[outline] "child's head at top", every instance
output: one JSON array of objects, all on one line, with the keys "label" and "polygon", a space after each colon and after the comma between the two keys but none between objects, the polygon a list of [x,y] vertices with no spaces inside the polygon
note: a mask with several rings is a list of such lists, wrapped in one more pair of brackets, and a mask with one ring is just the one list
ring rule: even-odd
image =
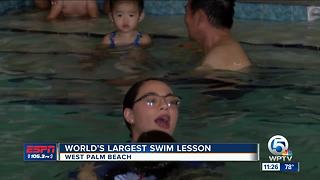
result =
[{"label": "child's head at top", "polygon": [[138,23],[143,20],[144,16],[143,7],[144,9],[144,1],[142,0],[110,0],[110,16],[111,20],[114,24],[118,31],[123,32],[129,32],[134,31],[138,28]]}]

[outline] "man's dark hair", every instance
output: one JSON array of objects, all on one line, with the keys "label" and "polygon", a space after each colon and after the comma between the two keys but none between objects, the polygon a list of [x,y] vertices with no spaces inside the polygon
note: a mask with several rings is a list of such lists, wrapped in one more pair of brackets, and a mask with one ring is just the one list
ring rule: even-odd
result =
[{"label": "man's dark hair", "polygon": [[200,9],[201,9],[205,12],[208,17],[210,23],[215,26],[219,28],[226,28],[231,29],[233,22],[234,10],[235,0],[191,0],[190,5],[192,12],[193,13]]},{"label": "man's dark hair", "polygon": [[[158,81],[166,84],[169,86],[166,80],[159,78],[148,78],[137,82],[131,86],[129,90],[127,92],[124,98],[123,103],[123,113],[126,108],[128,108],[132,109],[135,103],[135,101],[137,98],[137,96],[142,85],[147,82],[150,81]],[[123,116],[123,117],[125,121],[126,125],[130,132],[130,138],[132,135],[132,130],[130,124],[125,120],[124,113]]]},{"label": "man's dark hair", "polygon": [[139,9],[139,13],[143,13],[142,12],[144,8],[144,0],[109,0],[110,10],[111,11],[113,10],[116,3],[120,1],[126,1],[130,2],[130,1],[135,3],[137,4]]}]

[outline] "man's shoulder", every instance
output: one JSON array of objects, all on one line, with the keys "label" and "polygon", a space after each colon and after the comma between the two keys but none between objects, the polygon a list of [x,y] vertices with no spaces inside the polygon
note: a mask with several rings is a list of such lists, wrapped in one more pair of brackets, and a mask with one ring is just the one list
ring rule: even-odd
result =
[{"label": "man's shoulder", "polygon": [[238,42],[234,41],[230,41],[228,42],[219,44],[210,50],[205,57],[202,63],[202,65],[211,67],[211,68],[215,69],[228,70],[232,70],[232,71],[241,69],[250,65],[251,64],[248,58],[248,57]]}]

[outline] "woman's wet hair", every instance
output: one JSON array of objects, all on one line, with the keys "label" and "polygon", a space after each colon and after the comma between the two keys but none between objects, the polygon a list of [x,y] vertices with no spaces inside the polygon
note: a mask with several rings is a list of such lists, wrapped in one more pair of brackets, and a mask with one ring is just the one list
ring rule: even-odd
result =
[{"label": "woman's wet hair", "polygon": [[[165,79],[157,78],[148,78],[137,82],[131,86],[129,90],[127,92],[123,100],[123,112],[127,108],[132,109],[135,103],[135,101],[137,98],[137,96],[142,85],[149,81],[158,81],[163,83],[169,86],[166,80]],[[126,125],[130,132],[130,137],[132,137],[132,131],[131,126],[126,120],[123,113],[123,116],[124,120],[126,124]]]},{"label": "woman's wet hair", "polygon": [[137,4],[139,11],[139,13],[142,13],[144,9],[144,0],[109,0],[109,4],[110,10],[111,11],[113,10],[116,3],[122,1],[133,2]]},{"label": "woman's wet hair", "polygon": [[190,6],[193,13],[200,9],[201,9],[205,12],[208,17],[210,23],[215,26],[219,28],[226,28],[231,29],[233,22],[234,10],[235,0],[191,0]]}]

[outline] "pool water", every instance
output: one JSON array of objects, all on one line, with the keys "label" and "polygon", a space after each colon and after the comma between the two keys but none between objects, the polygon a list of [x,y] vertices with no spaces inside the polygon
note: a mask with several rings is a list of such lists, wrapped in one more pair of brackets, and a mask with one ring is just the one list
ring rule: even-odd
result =
[{"label": "pool water", "polygon": [[[128,140],[128,132],[122,119],[121,104],[124,94],[129,85],[121,80],[134,77],[149,76],[166,77],[174,87],[175,92],[183,98],[177,130],[174,136],[179,142],[205,142],[260,143],[260,157],[262,162],[267,162],[270,154],[267,147],[267,142],[272,135],[281,134],[288,139],[294,160],[301,163],[301,172],[296,174],[260,173],[260,162],[228,162],[226,166],[227,175],[226,179],[315,179],[319,173],[318,158],[319,151],[320,123],[320,70],[319,51],[300,48],[281,48],[270,45],[260,46],[242,44],[254,65],[248,73],[217,71],[209,72],[206,77],[191,73],[192,69],[198,65],[202,54],[196,50],[180,46],[188,41],[184,34],[175,34],[183,31],[184,27],[176,24],[162,35],[152,30],[157,28],[157,24],[153,24],[148,32],[148,24],[144,26],[147,32],[155,34],[153,46],[146,50],[133,50],[130,56],[125,53],[95,49],[105,33],[112,30],[105,17],[95,21],[89,20],[74,20],[73,25],[69,22],[46,22],[42,20],[44,14],[31,12],[27,14],[18,14],[0,18],[0,99],[0,129],[1,151],[0,160],[3,164],[0,169],[0,179],[66,179],[66,173],[82,164],[67,162],[23,162],[23,144],[35,142],[87,143],[122,142]],[[165,21],[158,17],[149,17],[150,22]],[[208,78],[217,77],[233,82],[229,83]],[[140,57],[144,57],[145,61],[135,62]],[[176,20],[182,20],[181,16]]]}]

